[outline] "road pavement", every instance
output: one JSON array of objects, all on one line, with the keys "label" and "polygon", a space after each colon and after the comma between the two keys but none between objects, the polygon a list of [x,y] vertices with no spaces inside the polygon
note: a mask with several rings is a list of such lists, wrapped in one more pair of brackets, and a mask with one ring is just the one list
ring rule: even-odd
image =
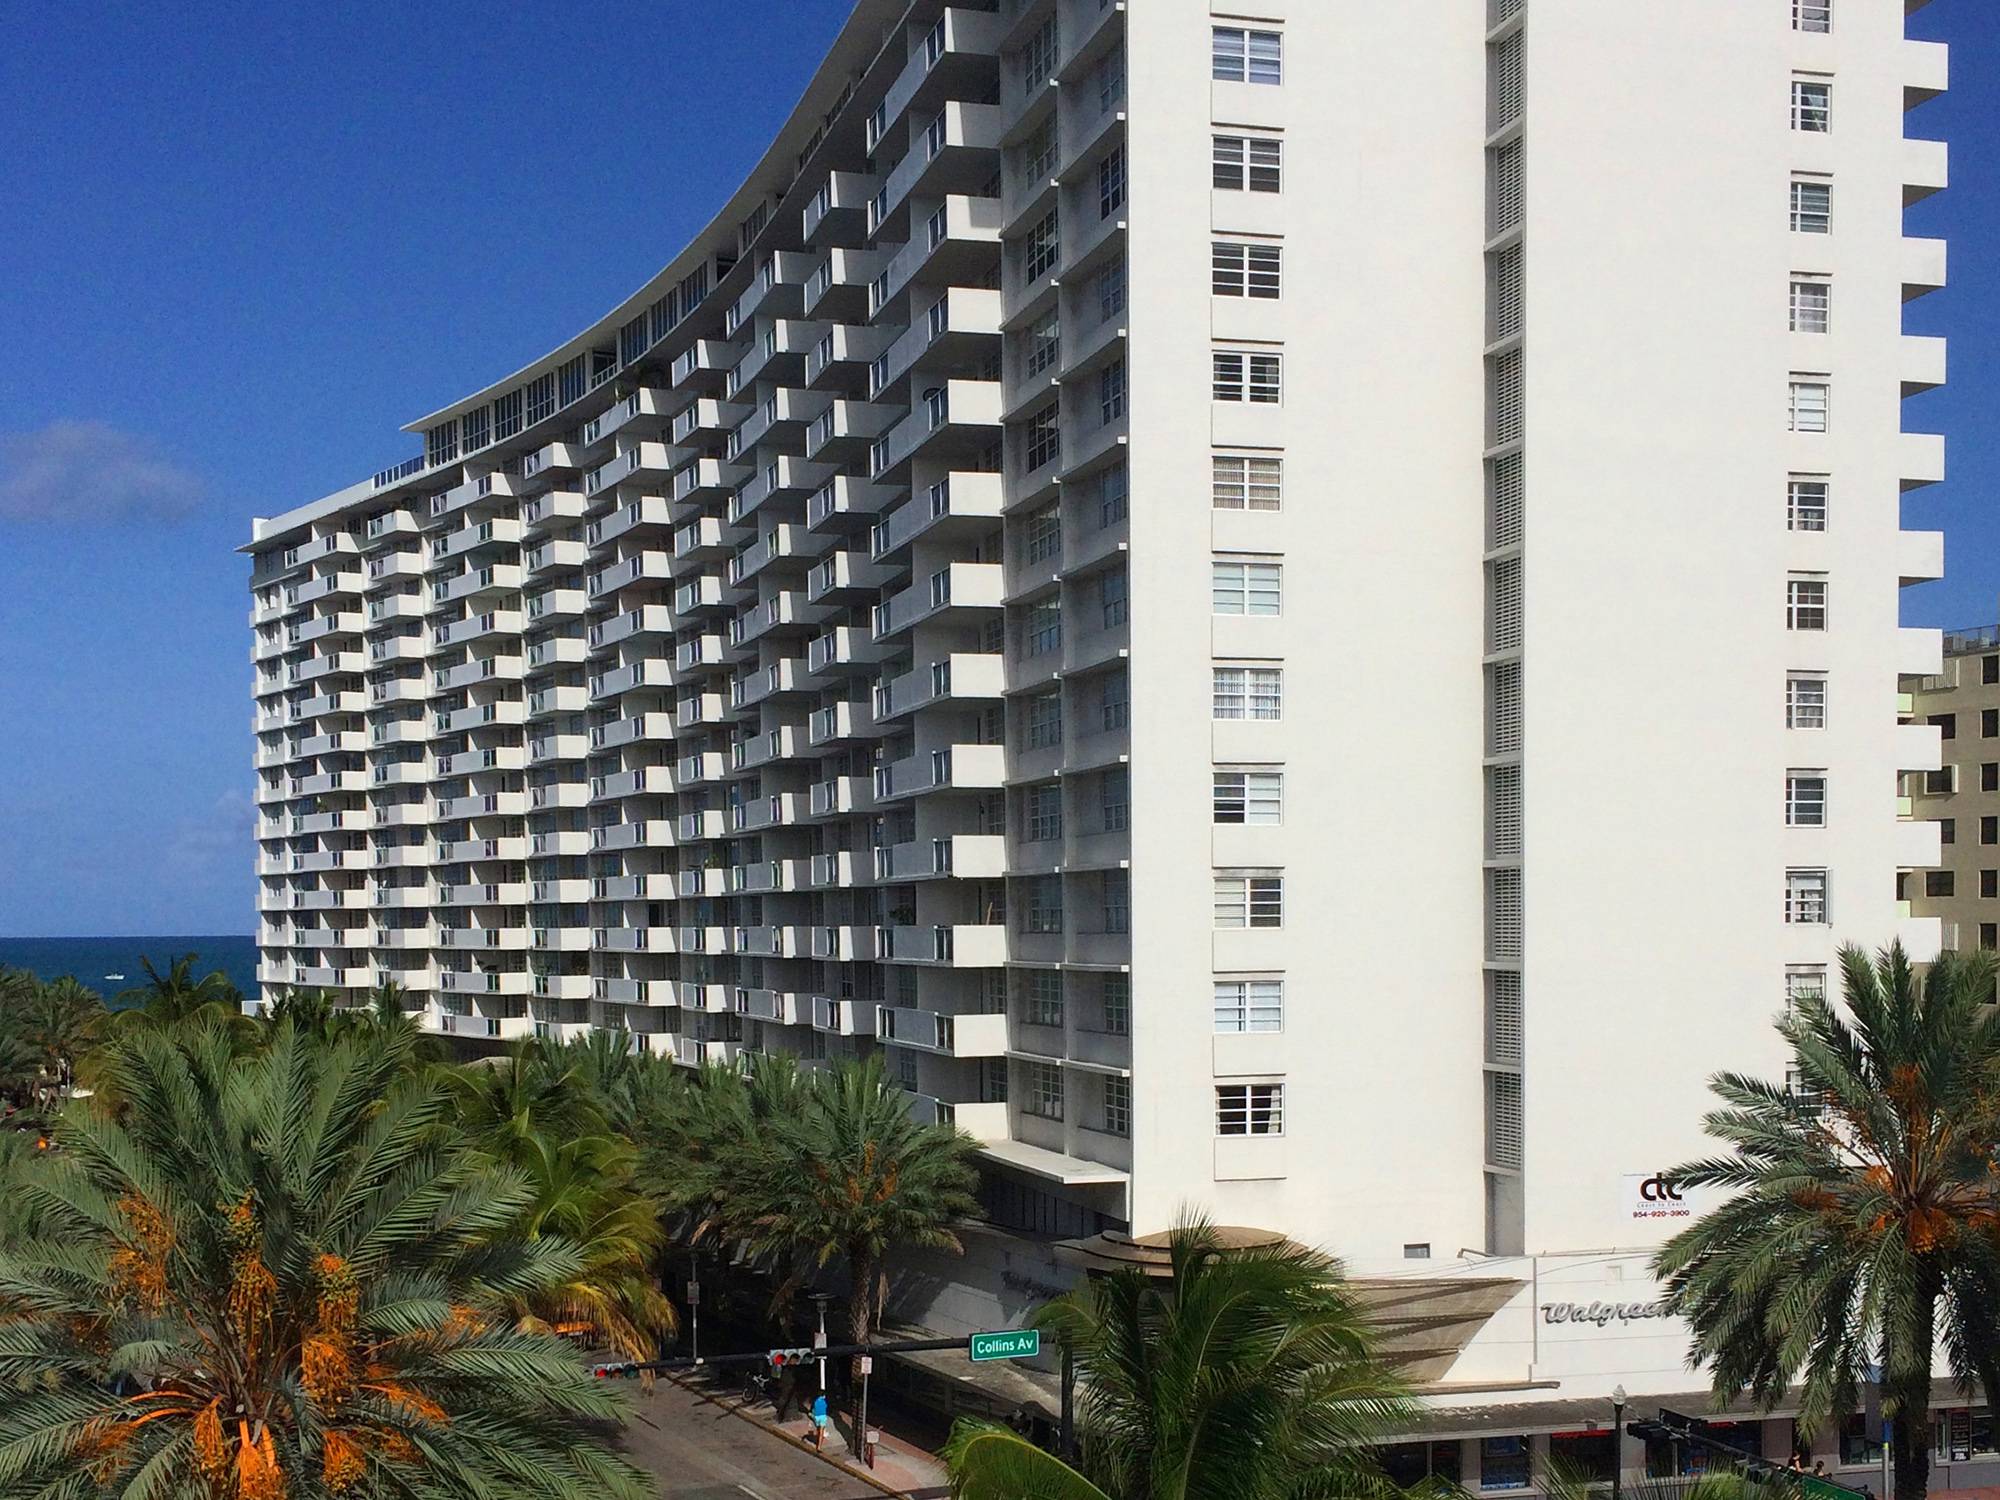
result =
[{"label": "road pavement", "polygon": [[864,1500],[883,1500],[881,1492],[724,1408],[663,1379],[650,1395],[634,1391],[633,1417],[626,1426],[627,1455],[661,1480],[661,1494],[669,1500]]}]

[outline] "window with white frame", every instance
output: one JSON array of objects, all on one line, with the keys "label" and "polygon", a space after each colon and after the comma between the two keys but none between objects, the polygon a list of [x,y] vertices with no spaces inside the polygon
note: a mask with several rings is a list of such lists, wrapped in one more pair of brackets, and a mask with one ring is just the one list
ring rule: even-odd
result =
[{"label": "window with white frame", "polygon": [[1826,925],[1828,921],[1828,882],[1826,869],[1787,869],[1785,876],[1785,923],[1797,925]]},{"label": "window with white frame", "polygon": [[1254,404],[1280,404],[1282,389],[1282,355],[1274,351],[1215,350],[1213,356],[1213,399],[1223,402],[1246,402]]},{"label": "window with white frame", "polygon": [[1219,615],[1277,616],[1281,613],[1282,564],[1269,560],[1217,558],[1212,561],[1212,613]]},{"label": "window with white frame", "polygon": [[1038,1026],[1059,1028],[1064,1025],[1065,1012],[1062,974],[1048,970],[1027,970],[1024,975],[1024,1012],[1026,1023]]},{"label": "window with white frame", "polygon": [[1023,472],[1032,473],[1055,461],[1060,455],[1060,425],[1059,402],[1053,400],[1029,418],[1023,429]]},{"label": "window with white frame", "polygon": [[1221,1136],[1283,1136],[1284,1083],[1275,1082],[1216,1085],[1217,1133]]},{"label": "window with white frame", "polygon": [[1059,690],[1032,695],[1025,700],[1024,749],[1048,748],[1061,744],[1063,733],[1062,696]]},{"label": "window with white frame", "polygon": [[1219,134],[1212,137],[1212,178],[1215,189],[1276,193],[1282,189],[1282,141],[1278,138]]},{"label": "window with white frame", "polygon": [[1823,334],[1830,330],[1830,283],[1826,278],[1794,276],[1791,280],[1789,294],[1789,327],[1791,332]]},{"label": "window with white frame", "polygon": [[1787,627],[1792,630],[1817,631],[1827,629],[1827,582],[1821,578],[1791,578],[1787,585]]},{"label": "window with white frame", "polygon": [[1830,213],[1831,183],[1826,181],[1794,179],[1790,185],[1790,227],[1794,232],[1820,234],[1830,233]]},{"label": "window with white frame", "polygon": [[1798,729],[1822,729],[1826,727],[1827,679],[1819,674],[1789,674],[1786,680],[1786,727]]},{"label": "window with white frame", "polygon": [[1055,267],[1059,256],[1060,238],[1058,212],[1053,207],[1030,230],[1024,242],[1024,281],[1031,284]]},{"label": "window with white frame", "polygon": [[1829,33],[1832,29],[1833,0],[1792,0],[1792,26],[1794,30],[1813,33]]},{"label": "window with white frame", "polygon": [[1217,929],[1276,928],[1283,926],[1283,875],[1278,873],[1256,873],[1236,871],[1218,871],[1213,878],[1214,925]]},{"label": "window with white frame", "polygon": [[1025,363],[1027,376],[1034,377],[1053,367],[1059,362],[1061,347],[1060,322],[1058,314],[1052,311],[1034,325],[1026,335],[1027,353]]},{"label": "window with white frame", "polygon": [[1827,780],[1824,770],[1794,770],[1787,773],[1785,787],[1785,822],[1788,827],[1815,828],[1826,826]]},{"label": "window with white frame", "polygon": [[1282,717],[1282,667],[1215,666],[1213,676],[1213,717],[1218,720],[1231,719],[1276,720]]},{"label": "window with white frame", "polygon": [[1794,78],[1791,85],[1791,125],[1794,130],[1812,133],[1826,133],[1830,131],[1830,85],[1826,80]]},{"label": "window with white frame", "polygon": [[1240,768],[1217,768],[1213,774],[1213,820],[1215,824],[1248,825],[1278,825],[1282,819],[1283,771],[1278,769]]},{"label": "window with white frame", "polygon": [[1792,475],[1787,481],[1787,507],[1788,529],[1796,531],[1824,531],[1828,525],[1829,481],[1823,476]]},{"label": "window with white frame", "polygon": [[1283,1030],[1284,982],[1280,977],[1263,978],[1218,978],[1213,981],[1214,1030],[1221,1034],[1275,1033]]},{"label": "window with white frame", "polygon": [[1021,61],[1024,93],[1031,95],[1051,81],[1056,69],[1059,36],[1057,15],[1051,14],[1030,38],[1022,50]]},{"label": "window with white frame", "polygon": [[1108,629],[1127,624],[1129,620],[1128,572],[1124,566],[1120,565],[1107,570],[1099,576],[1098,585],[1103,627]]},{"label": "window with white frame", "polygon": [[1023,1113],[1060,1121],[1064,1114],[1064,1082],[1061,1067],[1052,1063],[1031,1062],[1024,1064],[1027,1084],[1022,1101]]},{"label": "window with white frame", "polygon": [[1100,776],[1098,789],[1101,827],[1108,832],[1127,831],[1130,826],[1130,789],[1129,770],[1122,766],[1107,770]]},{"label": "window with white frame", "polygon": [[1124,204],[1126,193],[1126,153],[1122,142],[1100,161],[1098,167],[1098,182],[1101,218],[1108,219]]},{"label": "window with white frame", "polygon": [[1127,1136],[1130,1132],[1131,1090],[1130,1079],[1106,1075],[1102,1080],[1103,1099],[1102,1131],[1115,1136]]},{"label": "window with white frame", "polygon": [[1099,425],[1109,423],[1124,415],[1126,410],[1126,363],[1120,358],[1104,367],[1098,373]]},{"label": "window with white frame", "polygon": [[1282,83],[1282,33],[1274,31],[1217,26],[1212,28],[1212,76],[1214,80],[1276,85]]},{"label": "window with white frame", "polygon": [[1788,965],[1785,974],[1784,1009],[1788,1014],[1803,1002],[1824,999],[1826,995],[1827,971],[1825,965]]},{"label": "window with white frame", "polygon": [[1212,504],[1215,509],[1233,510],[1276,511],[1282,507],[1282,457],[1273,456],[1217,454],[1213,456]]},{"label": "window with white frame", "polygon": [[1788,384],[1788,428],[1792,432],[1822,434],[1828,430],[1829,410],[1829,385],[1825,380],[1793,378]]},{"label": "window with white frame", "polygon": [[1282,266],[1282,246],[1274,243],[1212,240],[1212,291],[1214,295],[1274,300],[1281,298]]},{"label": "window with white frame", "polygon": [[1057,556],[1061,549],[1062,526],[1059,504],[1052,502],[1030,514],[1025,520],[1026,558],[1030,564]]},{"label": "window with white frame", "polygon": [[1030,657],[1046,654],[1059,648],[1062,642],[1062,618],[1059,600],[1053,598],[1030,604],[1024,615],[1022,636],[1024,654]]},{"label": "window with white frame", "polygon": [[1059,783],[1049,782],[1028,786],[1024,799],[1024,839],[1028,842],[1043,842],[1062,839],[1063,833],[1063,798]]},{"label": "window with white frame", "polygon": [[1026,899],[1022,907],[1023,931],[1030,934],[1060,934],[1064,929],[1063,888],[1061,876],[1039,876],[1024,881]]}]

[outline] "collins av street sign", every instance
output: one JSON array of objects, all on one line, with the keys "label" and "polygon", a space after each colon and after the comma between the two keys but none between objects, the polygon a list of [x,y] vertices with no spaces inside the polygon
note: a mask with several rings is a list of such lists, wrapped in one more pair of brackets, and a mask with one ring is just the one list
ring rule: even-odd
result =
[{"label": "collins av street sign", "polygon": [[969,1353],[972,1361],[984,1361],[1032,1357],[1039,1354],[1041,1338],[1038,1329],[1026,1329],[976,1333],[970,1336]]}]

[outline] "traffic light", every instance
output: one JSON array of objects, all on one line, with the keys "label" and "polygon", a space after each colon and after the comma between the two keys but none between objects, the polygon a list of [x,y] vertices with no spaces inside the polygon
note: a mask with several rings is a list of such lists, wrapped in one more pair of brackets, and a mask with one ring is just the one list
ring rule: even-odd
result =
[{"label": "traffic light", "polygon": [[596,1364],[593,1368],[593,1373],[596,1378],[636,1378],[641,1372],[639,1363],[628,1361]]},{"label": "traffic light", "polygon": [[808,1347],[774,1349],[768,1351],[767,1359],[773,1369],[781,1369],[787,1366],[804,1364],[817,1357],[815,1349]]}]

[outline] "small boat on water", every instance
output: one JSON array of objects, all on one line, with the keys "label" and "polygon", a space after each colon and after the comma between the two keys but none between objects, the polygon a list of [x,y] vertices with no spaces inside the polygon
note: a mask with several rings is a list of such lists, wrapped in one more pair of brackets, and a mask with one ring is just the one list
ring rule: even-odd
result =
[{"label": "small boat on water", "polygon": [[102,976],[106,981],[122,981],[127,977],[121,973],[112,973]]}]

